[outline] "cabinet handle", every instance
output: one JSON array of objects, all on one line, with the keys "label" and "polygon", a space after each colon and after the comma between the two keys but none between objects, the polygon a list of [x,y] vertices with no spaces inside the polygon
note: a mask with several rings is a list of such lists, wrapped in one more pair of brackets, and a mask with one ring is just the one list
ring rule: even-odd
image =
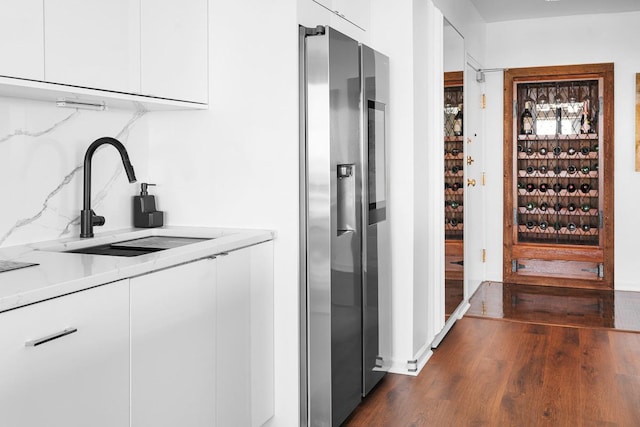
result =
[{"label": "cabinet handle", "polygon": [[70,327],[58,332],[38,339],[25,342],[25,346],[30,347],[34,347],[48,342],[77,332],[78,329],[74,327]]}]

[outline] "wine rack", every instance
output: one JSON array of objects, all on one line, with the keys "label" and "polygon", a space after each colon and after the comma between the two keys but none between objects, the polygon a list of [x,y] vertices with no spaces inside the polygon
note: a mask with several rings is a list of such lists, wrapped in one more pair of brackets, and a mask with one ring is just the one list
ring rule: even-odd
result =
[{"label": "wine rack", "polygon": [[463,72],[445,72],[444,77],[444,103],[443,107],[444,119],[444,194],[445,204],[444,208],[445,224],[445,279],[459,281],[463,279],[464,267],[463,269],[464,249],[463,239],[464,231],[464,140],[462,132],[463,128]]},{"label": "wine rack", "polygon": [[445,240],[463,240],[464,202],[464,187],[463,183],[464,173],[464,149],[461,122],[456,123],[462,113],[461,108],[463,104],[463,90],[461,73],[445,73],[444,106],[444,145],[445,217]]},{"label": "wine rack", "polygon": [[523,283],[589,287],[611,287],[613,282],[613,135],[612,131],[613,111],[613,64],[593,64],[581,66],[545,67],[509,70],[505,72],[505,119],[505,139],[505,234],[504,279]]}]

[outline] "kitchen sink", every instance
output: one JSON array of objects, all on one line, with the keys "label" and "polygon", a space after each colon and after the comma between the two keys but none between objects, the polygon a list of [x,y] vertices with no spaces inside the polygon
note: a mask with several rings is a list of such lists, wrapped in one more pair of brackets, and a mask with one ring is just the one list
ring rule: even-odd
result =
[{"label": "kitchen sink", "polygon": [[138,248],[122,247],[106,244],[107,245],[102,245],[90,247],[67,251],[69,253],[78,253],[96,255],[121,256],[128,257],[132,257],[146,254],[163,250],[164,249],[148,248]]},{"label": "kitchen sink", "polygon": [[152,236],[135,239],[87,247],[66,251],[68,253],[76,253],[97,255],[133,257],[191,244],[209,240],[211,238],[199,238],[168,236]]}]

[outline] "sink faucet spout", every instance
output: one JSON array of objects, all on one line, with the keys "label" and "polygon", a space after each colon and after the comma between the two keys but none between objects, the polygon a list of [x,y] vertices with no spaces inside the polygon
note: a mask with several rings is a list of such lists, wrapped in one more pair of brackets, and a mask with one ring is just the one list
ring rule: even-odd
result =
[{"label": "sink faucet spout", "polygon": [[135,173],[127,152],[123,144],[115,138],[107,137],[103,137],[94,141],[88,148],[85,154],[84,161],[84,179],[83,184],[84,188],[83,195],[83,208],[81,212],[81,230],[80,237],[85,238],[94,237],[93,226],[99,226],[104,225],[105,221],[104,217],[96,215],[91,208],[91,171],[92,157],[99,146],[106,144],[111,145],[117,149],[121,157],[127,177],[130,183],[136,182]]}]

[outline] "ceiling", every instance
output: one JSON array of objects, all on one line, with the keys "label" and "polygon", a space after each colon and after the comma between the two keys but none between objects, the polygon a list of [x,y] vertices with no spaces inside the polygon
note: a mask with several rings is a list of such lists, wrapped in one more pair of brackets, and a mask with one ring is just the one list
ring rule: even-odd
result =
[{"label": "ceiling", "polygon": [[487,23],[494,22],[525,19],[532,19],[549,17],[588,14],[619,13],[623,12],[640,11],[640,0],[557,0],[553,1],[543,0],[470,0]]}]

